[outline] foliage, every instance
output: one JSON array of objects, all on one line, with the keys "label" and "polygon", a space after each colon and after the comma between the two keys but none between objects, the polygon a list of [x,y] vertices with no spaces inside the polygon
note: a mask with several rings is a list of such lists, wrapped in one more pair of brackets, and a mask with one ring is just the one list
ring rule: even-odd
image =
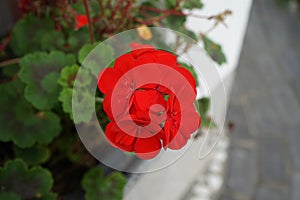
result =
[{"label": "foliage", "polygon": [[226,58],[222,50],[222,47],[218,44],[217,44],[210,39],[206,36],[203,36],[204,48],[207,52],[210,57],[220,65],[226,62]]},{"label": "foliage", "polygon": [[82,181],[82,186],[83,188],[86,192],[86,196],[85,196],[87,200],[95,200],[99,199],[106,200],[121,200],[122,198],[122,192],[124,185],[125,187],[126,179],[119,172],[115,172],[110,174],[109,176],[105,177],[102,169],[98,167],[97,167],[90,169],[85,175]]},{"label": "foliage", "polygon": [[60,70],[67,65],[72,65],[75,61],[75,57],[72,55],[67,55],[61,52],[54,51],[49,54],[42,52],[38,52],[24,56],[20,63],[21,69],[19,74],[20,79],[26,84],[25,93],[25,98],[30,102],[38,109],[43,110],[47,110],[53,108],[53,107],[57,101],[60,89],[57,82],[59,75]]},{"label": "foliage", "polygon": [[4,167],[0,169],[0,185],[1,191],[0,195],[1,199],[35,199],[33,198],[39,199],[44,198],[42,199],[47,199],[52,200],[56,199],[56,195],[50,191],[53,184],[53,180],[51,174],[48,170],[44,169],[40,166],[29,169],[28,168],[25,162],[19,159],[11,160],[7,161]]},{"label": "foliage", "polygon": [[52,112],[48,111],[42,112],[36,112],[32,106],[24,99],[23,94],[23,84],[18,81],[14,81],[9,83],[0,85],[0,93],[5,95],[0,95],[0,131],[0,140],[5,142],[9,141],[13,141],[17,145],[21,147],[30,147],[36,143],[48,144],[61,132],[60,120],[58,116]]},{"label": "foliage", "polygon": [[20,158],[25,161],[28,165],[36,165],[44,163],[50,158],[50,149],[45,146],[40,145],[36,145],[29,148],[22,148],[15,146],[14,151],[16,157]]},{"label": "foliage", "polygon": [[210,116],[209,117],[208,113],[210,106],[210,99],[206,97],[202,97],[204,98],[199,99],[197,103],[198,103],[198,109],[200,113],[201,119],[201,127],[208,128],[215,128],[217,126]]}]

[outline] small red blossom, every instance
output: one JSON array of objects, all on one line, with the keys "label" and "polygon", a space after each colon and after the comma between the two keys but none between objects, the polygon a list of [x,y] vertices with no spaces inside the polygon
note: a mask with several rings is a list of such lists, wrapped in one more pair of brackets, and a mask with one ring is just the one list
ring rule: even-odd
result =
[{"label": "small red blossom", "polygon": [[18,4],[19,7],[22,12],[24,13],[28,10],[30,5],[28,4],[30,4],[29,0],[20,0]]},{"label": "small red blossom", "polygon": [[185,145],[189,139],[191,134],[199,128],[201,120],[199,114],[195,111],[194,103],[196,96],[196,83],[190,72],[177,63],[177,59],[175,55],[162,50],[158,50],[151,46],[137,43],[131,43],[132,51],[117,58],[112,68],[107,68],[99,73],[98,87],[105,96],[103,104],[104,110],[111,121],[106,128],[105,134],[109,142],[115,147],[127,152],[135,152],[137,156],[143,159],[150,159],[156,156],[162,149],[180,149]]},{"label": "small red blossom", "polygon": [[87,16],[82,14],[79,14],[75,16],[76,23],[76,27],[74,28],[77,30],[81,28],[82,27],[86,26],[88,23],[88,18]]}]

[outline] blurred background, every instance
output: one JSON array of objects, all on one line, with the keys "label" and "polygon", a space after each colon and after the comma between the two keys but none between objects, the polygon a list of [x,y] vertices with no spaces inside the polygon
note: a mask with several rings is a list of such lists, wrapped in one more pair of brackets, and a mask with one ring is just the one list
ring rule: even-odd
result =
[{"label": "blurred background", "polygon": [[233,89],[228,110],[227,121],[231,123],[232,129],[229,133],[231,142],[225,175],[224,187],[220,199],[256,199],[260,200],[267,199],[289,199],[293,200],[300,199],[300,177],[299,173],[300,165],[300,133],[299,129],[300,121],[300,85],[299,81],[300,69],[300,44],[299,40],[300,32],[300,19],[299,6],[296,1],[264,1],[254,0],[249,23]]},{"label": "blurred background", "polygon": [[[233,0],[222,2],[215,0],[192,1],[186,0],[186,7],[180,9],[176,15],[180,16],[191,11],[195,15],[213,16],[212,20],[202,21],[196,17],[189,16],[178,25],[171,18],[161,22],[151,13],[144,16],[137,15],[136,21],[122,21],[122,15],[116,15],[122,26],[110,26],[109,21],[100,21],[94,39],[100,41],[120,31],[141,26],[161,26],[181,31],[181,25],[185,23],[185,28],[194,32],[186,32],[200,40],[211,41],[199,36],[205,32],[214,41],[212,47],[203,42],[199,43],[214,60],[223,81],[215,83],[213,93],[219,94],[224,85],[227,96],[227,101],[212,100],[211,105],[215,110],[210,116],[219,127],[216,132],[222,132],[222,137],[213,152],[200,161],[197,157],[200,143],[196,140],[195,144],[180,160],[170,167],[157,172],[146,174],[134,174],[118,172],[105,166],[97,166],[98,162],[88,154],[78,138],[54,140],[50,146],[16,147],[15,139],[1,139],[0,156],[0,199],[44,199],[95,199],[158,200],[276,200],[300,200],[300,60],[300,0]],[[39,48],[36,42],[28,44],[28,48],[19,45],[21,40],[30,38],[31,33],[24,33],[26,37],[10,42],[11,36],[20,36],[26,29],[19,28],[19,34],[11,33],[24,11],[29,12],[32,7],[25,7],[30,1],[17,1],[1,0],[0,13],[1,85],[14,80],[19,69],[17,56],[42,50],[48,52],[54,49],[77,54],[83,43],[89,43],[91,39],[87,19],[83,17],[72,21],[68,21],[60,27],[55,27],[56,31],[64,29],[67,23],[73,24],[72,30],[66,32],[62,38],[52,33],[47,34],[47,47]],[[19,167],[26,169],[40,166],[53,172],[52,184],[32,194],[25,188],[15,190],[12,183],[25,185],[29,182],[19,182],[22,178],[13,183],[8,181],[12,171],[5,162],[20,157],[23,164],[15,163]],[[70,129],[70,134],[75,132],[70,118],[65,119],[65,114],[71,114],[59,106],[50,109],[60,116],[63,124]],[[145,1],[146,10],[161,14],[152,3],[157,1]],[[33,110],[38,118],[43,118],[43,109],[36,108],[33,102]],[[0,103],[7,102],[3,97],[12,90],[1,89]],[[111,12],[118,2],[112,1],[112,8],[106,8],[106,15],[111,17]],[[213,135],[205,148],[210,149],[217,136]],[[54,155],[67,151],[64,158],[53,159]],[[167,0],[170,9],[177,6],[176,1]],[[71,47],[59,43],[60,39],[70,41]],[[146,34],[141,36],[143,40],[149,36],[148,29],[144,27]],[[33,10],[39,16],[48,10]],[[129,160],[127,165],[139,165],[139,162]],[[3,134],[6,130],[4,121],[0,121]],[[5,116],[8,111],[3,108],[0,113]],[[102,176],[99,180],[92,182],[93,178]],[[226,115],[224,130],[221,126]],[[14,65],[7,71],[6,65]],[[36,184],[29,181],[30,188]],[[44,155],[48,156],[32,157],[32,155]],[[73,165],[72,171],[65,169]],[[71,145],[70,149],[62,148]],[[219,45],[221,49],[213,49]],[[102,8],[97,4],[97,10]],[[89,7],[93,10],[93,4]],[[34,35],[38,38],[42,35]]]}]

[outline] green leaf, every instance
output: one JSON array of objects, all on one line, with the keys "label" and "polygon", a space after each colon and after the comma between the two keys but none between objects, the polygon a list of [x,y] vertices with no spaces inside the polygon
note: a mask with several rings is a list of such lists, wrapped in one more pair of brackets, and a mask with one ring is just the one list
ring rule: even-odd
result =
[{"label": "green leaf", "polygon": [[186,20],[186,16],[179,16],[175,15],[171,15],[166,18],[166,24],[168,28],[171,28],[178,31],[179,30],[181,29],[182,26],[183,28]]},{"label": "green leaf", "polygon": [[176,6],[177,0],[166,0],[166,4],[167,8],[174,8]]},{"label": "green leaf", "polygon": [[83,63],[85,59],[91,51],[97,47],[98,44],[99,46],[99,43],[95,43],[93,44],[85,44],[80,50],[78,55],[78,59],[79,63],[83,64],[81,63]]},{"label": "green leaf", "polygon": [[4,70],[2,71],[5,76],[12,77],[16,75],[19,71],[20,70],[20,66],[17,64],[12,65],[8,66],[2,69]]},{"label": "green leaf", "polygon": [[221,46],[218,44],[217,44],[210,39],[206,36],[203,36],[204,48],[213,60],[216,62],[220,65],[227,62]]},{"label": "green leaf", "polygon": [[202,4],[201,0],[186,0],[185,2],[184,0],[183,7],[183,8],[190,9],[198,8],[199,9],[203,8],[203,2]]},{"label": "green leaf", "polygon": [[210,99],[206,97],[204,97],[200,99],[199,98],[198,103],[200,113],[203,113],[201,114],[206,115],[209,109],[210,105]]},{"label": "green leaf", "polygon": [[57,200],[58,198],[57,199],[57,194],[56,193],[48,192],[50,193],[45,193],[47,194],[43,195],[43,200]]},{"label": "green leaf", "polygon": [[[57,30],[53,30],[51,31],[50,31],[46,34],[43,35],[41,39],[41,49],[44,50],[49,50],[47,51],[56,50],[65,50],[65,46],[64,46],[66,42],[64,36],[65,35],[61,32],[55,31]],[[55,40],[53,39],[54,37],[55,39]]]},{"label": "green leaf", "polygon": [[39,52],[32,54],[27,55],[23,57],[20,63],[21,69],[19,75],[20,79],[26,84],[25,97],[32,105],[38,109],[43,110],[47,110],[53,108],[53,107],[57,101],[59,95],[60,89],[57,81],[59,77],[59,74],[62,68],[67,65],[71,65],[76,62],[74,55],[67,55],[61,52],[54,51],[49,54],[43,52]]},{"label": "green leaf", "polygon": [[186,69],[191,73],[195,80],[196,82],[197,87],[199,84],[197,74],[194,69],[194,67],[186,63],[180,63],[180,65]]},{"label": "green leaf", "polygon": [[[177,30],[184,34],[188,36],[194,40],[196,40],[197,42],[198,38],[197,35],[192,31],[187,29],[183,27],[182,28],[182,29]],[[184,36],[183,38],[185,38]]]},{"label": "green leaf", "polygon": [[203,97],[197,101],[198,105],[198,109],[200,113],[201,119],[201,127],[210,128],[216,128],[217,126],[216,124],[208,114],[208,111],[210,107],[210,99],[206,97]]},{"label": "green leaf", "polygon": [[51,109],[55,104],[59,95],[60,88],[57,82],[59,76],[58,73],[53,72],[46,75],[44,79],[41,81],[40,85],[33,85],[31,84],[26,87],[25,92],[25,98],[30,102],[37,108],[41,110],[46,109]]},{"label": "green leaf", "polygon": [[[80,115],[77,115],[75,119],[74,120],[75,123],[88,122],[91,120],[93,112],[95,111],[95,104],[91,104],[92,101],[93,103],[94,98],[88,91],[82,90],[84,91],[73,90],[73,95],[71,101],[72,99],[75,103],[75,105],[80,105],[78,104],[85,105],[87,106],[79,106],[81,107],[74,106],[73,108],[75,112],[76,113],[80,113]],[[65,100],[66,102],[66,99]]]},{"label": "green leaf", "polygon": [[217,128],[217,125],[210,117],[206,116],[205,117],[200,119],[202,120],[201,123],[201,127],[215,129],[213,128]]},{"label": "green leaf", "polygon": [[14,148],[15,156],[22,159],[23,160],[28,164],[31,165],[35,165],[39,164],[44,163],[49,159],[50,155],[50,151],[47,147],[39,145],[35,145],[35,146],[28,148],[20,148],[15,146]]},{"label": "green leaf", "polygon": [[[100,45],[97,43],[93,44],[87,44],[83,46],[79,52],[78,56],[78,60],[82,65],[84,61],[84,67],[90,71],[94,76],[98,77],[98,74],[101,69],[103,69],[109,65],[114,59],[114,52],[112,48],[110,46],[102,44]],[[88,60],[84,60],[88,57],[89,55]]]},{"label": "green leaf", "polygon": [[28,15],[27,15],[22,19],[17,22],[12,32],[12,36],[10,45],[14,53],[15,54],[19,56],[24,55],[24,54],[34,52],[42,49],[42,42],[41,38],[49,32],[53,30],[54,30],[55,26],[53,21],[51,19],[45,18],[41,18],[31,14],[30,14]]},{"label": "green leaf", "polygon": [[68,33],[67,42],[65,47],[65,51],[70,52],[77,53],[83,45],[89,42],[90,40],[88,30],[86,27],[84,27],[79,30],[75,31],[71,31]]},{"label": "green leaf", "polygon": [[121,200],[123,195],[123,189],[126,183],[126,179],[122,174],[118,172],[114,172],[109,175],[108,177],[104,177],[104,175],[103,170],[99,167],[95,167],[86,172],[82,181],[82,186],[86,193],[84,197],[88,200],[95,200],[99,199],[100,196],[102,200]]},{"label": "green leaf", "polygon": [[62,102],[62,106],[65,113],[69,113],[70,114],[70,118],[73,119],[72,114],[72,94],[73,92],[71,88],[64,88],[60,93],[59,97],[59,101]]},{"label": "green leaf", "polygon": [[[97,0],[93,0],[89,2],[90,14],[92,18],[95,18],[98,14],[99,16],[100,10],[100,6],[98,1]],[[86,15],[86,11],[83,3],[79,1],[78,3],[72,4],[73,9],[78,13],[85,15]],[[104,1],[103,4],[105,4]]]},{"label": "green leaf", "polygon": [[0,84],[0,94],[5,94],[0,96],[0,140],[5,142],[9,141],[13,141],[17,145],[22,148],[29,147],[33,146],[36,142],[43,144],[48,144],[61,132],[60,120],[58,116],[51,112],[40,112],[36,113],[35,109],[24,99],[23,95],[24,85],[17,80],[6,84]]},{"label": "green leaf", "polygon": [[21,200],[21,197],[18,195],[14,193],[8,192],[0,191],[0,199],[3,200]]},{"label": "green leaf", "polygon": [[0,184],[1,192],[4,192],[11,195],[9,196],[14,198],[12,199],[16,199],[17,195],[22,199],[41,199],[45,196],[48,196],[51,188],[53,184],[53,180],[51,174],[48,170],[44,169],[40,166],[29,169],[25,163],[20,158],[15,160],[10,160],[6,162],[4,167],[0,169]]},{"label": "green leaf", "polygon": [[61,72],[58,82],[62,87],[67,88],[72,88],[74,84],[75,78],[78,80],[78,84],[83,87],[88,85],[91,83],[91,79],[89,73],[83,69],[81,69],[81,73],[77,75],[77,71],[79,70],[79,66],[75,64],[75,65],[65,67]]},{"label": "green leaf", "polygon": [[[76,74],[79,69],[79,65],[74,65],[69,67],[65,67],[61,72],[58,82],[63,88],[60,93],[58,98],[60,102],[62,102],[63,109],[65,113],[69,113],[70,114],[70,118],[73,119],[72,112],[72,104],[73,86],[75,79],[76,78],[78,82],[78,86],[83,88],[82,89],[83,93],[78,93],[78,98],[74,98],[74,100],[83,101],[82,98],[87,98],[91,99],[91,95],[87,95],[87,92],[83,92],[86,90],[85,87],[89,85],[91,82],[90,73],[83,68],[83,70],[82,68],[80,74]],[[82,112],[83,116],[87,117],[87,120],[89,120],[94,109],[92,106],[90,106]]]}]

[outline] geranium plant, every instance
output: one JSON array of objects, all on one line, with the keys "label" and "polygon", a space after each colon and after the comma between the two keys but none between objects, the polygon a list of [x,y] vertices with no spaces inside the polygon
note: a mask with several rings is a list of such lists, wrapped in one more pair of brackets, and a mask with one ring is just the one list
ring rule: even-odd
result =
[{"label": "geranium plant", "polygon": [[[199,0],[183,1],[179,0],[153,1],[118,0],[114,1],[104,0],[75,0],[71,1],[59,0],[19,0],[20,16],[12,31],[1,39],[0,48],[1,69],[0,90],[0,199],[61,199],[75,191],[84,190],[86,199],[121,199],[123,187],[126,182],[125,175],[103,166],[99,166],[96,160],[86,150],[77,135],[72,115],[72,104],[73,86],[76,75],[83,61],[88,54],[98,43],[115,34],[125,30],[140,27],[138,34],[141,40],[150,40],[155,36],[149,31],[148,26],[165,26],[182,32],[197,40],[202,40],[205,48],[210,56],[218,63],[222,65],[226,60],[220,46],[208,38],[208,33],[228,16],[231,11],[226,11],[216,15],[208,16],[193,16],[209,20],[214,20],[215,24],[211,29],[198,35],[185,28],[184,23],[186,19],[192,13],[183,11],[199,8],[203,6]],[[157,85],[146,85],[138,89],[132,98],[132,105],[130,109],[130,115],[138,123],[147,124],[147,118],[144,113],[149,111],[149,105],[155,102],[164,106],[167,111],[165,120],[161,122],[158,116],[156,125],[163,127],[164,132],[156,137],[138,141],[126,136],[125,145],[116,139],[116,128],[108,106],[106,104],[109,98],[110,89],[114,83],[113,81],[99,81],[99,91],[105,94],[104,103],[96,104],[97,113],[102,125],[106,127],[106,136],[112,144],[128,152],[149,153],[145,158],[149,159],[155,156],[161,147],[175,149],[179,148],[186,143],[191,133],[197,129],[200,123],[200,118],[192,104],[195,99],[195,93],[191,96],[191,104],[187,105],[183,112],[178,112],[178,101],[171,91]],[[153,49],[149,55],[149,48],[143,55],[133,50],[128,56],[135,55],[140,62],[148,63],[146,56],[166,56],[167,63],[163,63],[171,66],[188,79],[192,88],[196,88],[196,81],[191,67],[183,63],[178,63],[175,56],[169,53]],[[182,136],[170,144],[177,131],[176,122],[181,116],[187,116],[193,122],[193,126],[188,126],[186,132],[179,132]],[[209,124],[211,120],[207,115],[208,99],[199,100],[202,124]],[[115,60],[114,67],[104,72],[102,78],[105,79],[118,70],[118,62],[122,62],[130,57],[123,56]],[[99,74],[92,69],[82,76],[82,87],[89,84],[87,77],[91,74]],[[82,111],[86,119],[94,108],[88,107]],[[178,39],[176,46],[184,45],[184,41]],[[105,57],[113,56],[114,52],[107,51]],[[79,94],[77,99],[81,99],[80,95],[87,97],[91,94]],[[142,100],[146,104],[139,104]]]}]

